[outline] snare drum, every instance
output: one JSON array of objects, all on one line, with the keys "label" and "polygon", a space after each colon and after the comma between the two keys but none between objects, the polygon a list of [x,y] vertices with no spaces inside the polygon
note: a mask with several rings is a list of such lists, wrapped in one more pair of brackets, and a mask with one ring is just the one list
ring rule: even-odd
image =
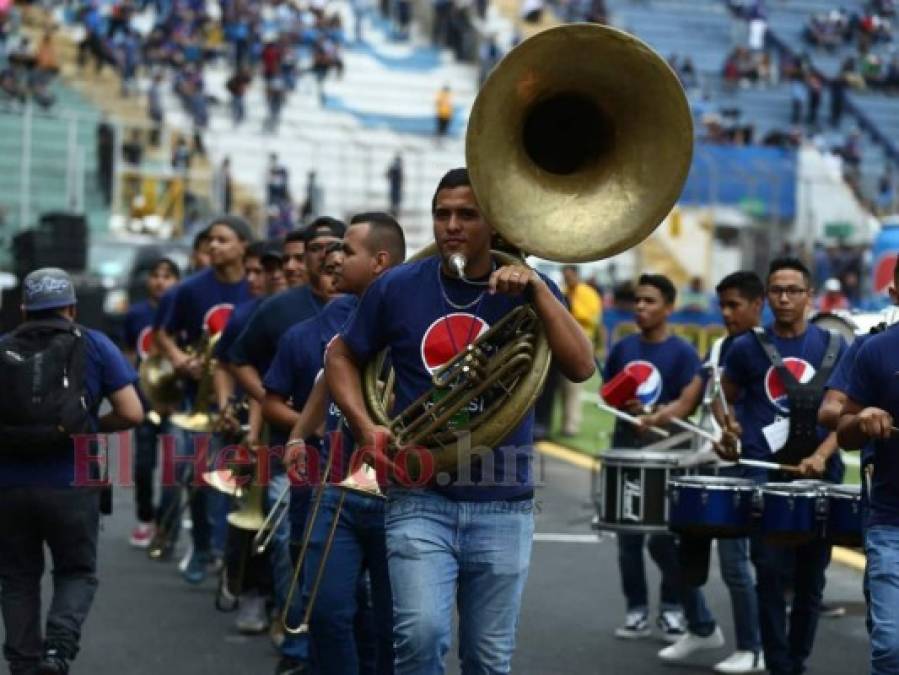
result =
[{"label": "snare drum", "polygon": [[685,453],[681,451],[647,451],[624,449],[613,449],[601,455],[602,469],[600,480],[599,513],[596,527],[600,529],[638,533],[643,532],[666,532],[668,528],[668,501],[666,497],[666,488],[670,477],[694,473],[695,469],[678,468],[678,463]]},{"label": "snare drum", "polygon": [[751,530],[753,515],[753,502],[757,487],[754,481],[741,478],[699,475],[672,478],[669,483],[669,526],[672,531],[682,534],[715,538],[736,538],[748,536]]},{"label": "snare drum", "polygon": [[861,487],[857,485],[827,485],[823,490],[827,500],[827,509],[826,536],[833,544],[845,546],[859,547],[863,545],[863,523],[861,503]]},{"label": "snare drum", "polygon": [[761,533],[769,541],[776,544],[799,544],[806,543],[821,536],[821,522],[826,504],[822,489],[823,484],[816,481],[797,481],[792,483],[769,483],[761,487],[762,502]]}]

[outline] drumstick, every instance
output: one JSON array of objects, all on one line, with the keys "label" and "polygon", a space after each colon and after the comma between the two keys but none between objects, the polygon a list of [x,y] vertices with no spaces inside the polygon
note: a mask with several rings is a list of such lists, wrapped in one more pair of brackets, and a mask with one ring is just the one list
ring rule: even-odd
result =
[{"label": "drumstick", "polygon": [[710,432],[684,420],[675,417],[671,419],[671,423],[693,433],[714,443],[718,443],[720,439]]},{"label": "drumstick", "polygon": [[783,471],[791,473],[801,474],[802,472],[798,466],[792,465],[780,464],[772,462],[746,459],[737,459],[738,464],[758,468]]},{"label": "drumstick", "polygon": [[606,411],[622,420],[630,423],[635,426],[639,426],[647,429],[665,438],[670,436],[669,432],[661,428],[654,426],[644,426],[638,418],[623,412],[602,402],[597,403],[597,405],[600,409]]}]

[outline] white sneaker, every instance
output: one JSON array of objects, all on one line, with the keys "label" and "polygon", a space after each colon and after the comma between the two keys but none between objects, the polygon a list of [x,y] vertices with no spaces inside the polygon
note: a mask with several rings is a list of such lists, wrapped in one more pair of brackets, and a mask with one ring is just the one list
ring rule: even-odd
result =
[{"label": "white sneaker", "polygon": [[658,657],[662,660],[668,662],[676,662],[684,660],[696,651],[721,648],[725,643],[724,637],[720,627],[716,626],[714,631],[709,635],[704,637],[688,632],[681,637],[674,643],[658,652]]},{"label": "white sneaker", "polygon": [[245,634],[257,634],[265,632],[269,626],[268,616],[266,610],[266,603],[265,598],[255,593],[249,593],[241,596],[240,599],[239,611],[235,621],[235,625],[238,631]]},{"label": "white sneaker", "polygon": [[639,639],[649,636],[651,632],[645,612],[640,611],[630,612],[626,615],[625,624],[615,630],[615,636],[622,639]]},{"label": "white sneaker", "polygon": [[661,613],[657,620],[657,625],[662,633],[662,638],[669,643],[675,643],[687,634],[686,621],[682,611],[676,610],[666,610]]},{"label": "white sneaker", "polygon": [[736,651],[726,659],[714,666],[714,672],[729,674],[760,673],[765,671],[765,662],[763,652],[741,651]]}]

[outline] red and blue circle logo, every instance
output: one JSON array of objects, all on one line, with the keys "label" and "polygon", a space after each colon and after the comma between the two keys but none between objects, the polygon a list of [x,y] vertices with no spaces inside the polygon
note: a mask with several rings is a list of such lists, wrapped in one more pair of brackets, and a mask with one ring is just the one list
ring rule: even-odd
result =
[{"label": "red and blue circle logo", "polygon": [[154,332],[152,326],[147,326],[141,330],[138,336],[136,346],[136,352],[139,358],[142,360],[146,359],[151,353],[153,345],[153,336]]},{"label": "red and blue circle logo", "polygon": [[459,312],[447,315],[434,321],[426,330],[421,342],[421,356],[423,365],[431,374],[446,363],[467,345],[475,341],[478,337],[489,329],[489,325],[481,318],[471,314]]},{"label": "red and blue circle logo", "polygon": [[234,307],[231,303],[220,303],[213,306],[205,313],[202,324],[205,331],[210,335],[215,335],[223,331],[226,326]]},{"label": "red and blue circle logo", "polygon": [[663,386],[661,374],[654,364],[645,360],[636,360],[628,363],[623,369],[635,378],[638,384],[636,391],[636,396],[639,401],[645,405],[654,405],[659,399],[661,395]]},{"label": "red and blue circle logo", "polygon": [[873,268],[874,281],[874,292],[880,294],[886,294],[888,290],[893,284],[894,275],[896,264],[896,250],[883,254],[875,261]]},{"label": "red and blue circle logo", "polygon": [[[790,410],[787,392],[779,373],[775,367],[771,366],[767,370],[764,380],[765,392],[770,403],[782,412],[788,414]],[[813,366],[801,358],[789,357],[783,359],[786,368],[800,384],[805,384],[813,378],[816,372]]]}]

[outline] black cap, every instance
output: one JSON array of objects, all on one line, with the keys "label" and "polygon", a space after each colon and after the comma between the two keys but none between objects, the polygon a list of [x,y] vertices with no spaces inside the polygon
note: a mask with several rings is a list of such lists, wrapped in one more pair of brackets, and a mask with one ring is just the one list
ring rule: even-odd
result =
[{"label": "black cap", "polygon": [[341,221],[330,217],[325,216],[315,219],[304,231],[304,241],[308,242],[318,237],[333,237],[342,239],[346,230],[345,224]]},{"label": "black cap", "polygon": [[223,225],[231,229],[242,241],[249,242],[253,242],[255,238],[251,227],[247,221],[240,217],[226,214],[222,214],[211,219],[207,231],[216,225]]},{"label": "black cap", "polygon": [[283,262],[283,244],[280,239],[271,239],[264,242],[263,251],[261,257],[261,261],[264,262],[268,260],[276,261],[279,263]]}]

